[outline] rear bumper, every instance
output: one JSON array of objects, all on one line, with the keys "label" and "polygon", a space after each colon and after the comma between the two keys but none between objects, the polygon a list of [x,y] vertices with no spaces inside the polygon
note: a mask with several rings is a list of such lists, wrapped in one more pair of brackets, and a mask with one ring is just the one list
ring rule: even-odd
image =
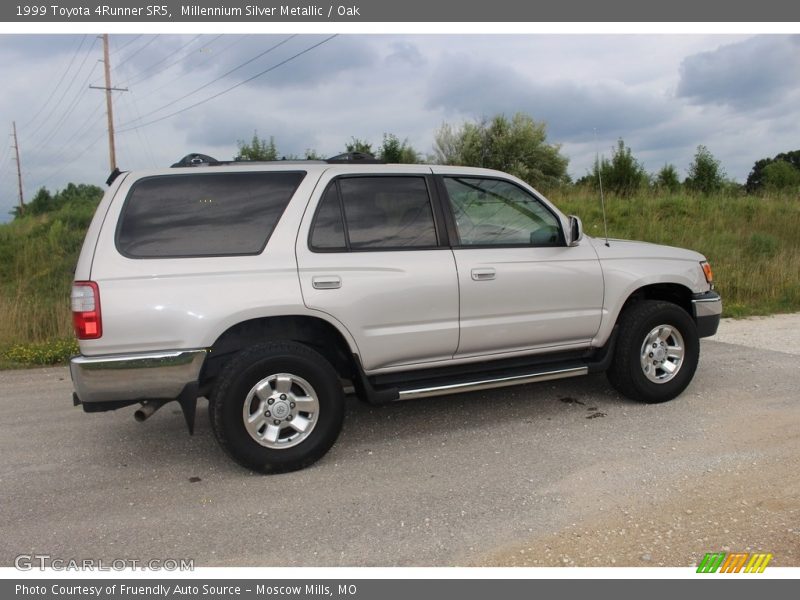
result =
[{"label": "rear bumper", "polygon": [[692,307],[693,313],[697,326],[698,337],[709,337],[715,335],[719,326],[722,310],[722,303],[721,298],[717,292],[710,291],[702,294],[695,294],[692,299]]},{"label": "rear bumper", "polygon": [[77,400],[88,411],[112,409],[146,400],[168,400],[177,399],[186,387],[197,382],[207,353],[207,349],[193,349],[125,355],[81,356],[73,357],[70,362],[70,371]]}]

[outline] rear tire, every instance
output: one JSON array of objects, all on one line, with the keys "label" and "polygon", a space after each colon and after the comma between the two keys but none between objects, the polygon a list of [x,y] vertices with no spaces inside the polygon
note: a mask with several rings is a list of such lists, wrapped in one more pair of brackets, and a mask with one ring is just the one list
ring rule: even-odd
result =
[{"label": "rear tire", "polygon": [[673,303],[651,300],[644,300],[634,304],[624,311],[619,320],[619,331],[612,364],[607,373],[608,380],[622,394],[632,399],[646,403],[660,403],[673,399],[684,391],[693,378],[699,359],[699,341],[695,323],[686,311]]},{"label": "rear tire", "polygon": [[306,346],[293,342],[274,342],[253,346],[237,354],[221,371],[209,405],[213,431],[222,448],[242,466],[265,473],[278,473],[302,469],[320,459],[331,447],[339,435],[344,418],[344,395],[337,373],[324,357]]}]

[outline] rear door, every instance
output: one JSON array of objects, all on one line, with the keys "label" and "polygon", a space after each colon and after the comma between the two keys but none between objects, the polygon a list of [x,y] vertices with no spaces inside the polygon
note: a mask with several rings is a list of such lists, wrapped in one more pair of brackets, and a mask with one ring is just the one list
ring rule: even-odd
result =
[{"label": "rear door", "polygon": [[402,172],[377,172],[366,175],[357,168],[332,170],[323,175],[310,202],[298,237],[296,249],[301,287],[306,307],[326,314],[348,329],[356,341],[364,368],[368,371],[388,367],[450,359],[455,352],[458,342],[458,282],[453,254],[447,243],[441,208],[433,201],[436,188],[429,168],[410,166]]}]

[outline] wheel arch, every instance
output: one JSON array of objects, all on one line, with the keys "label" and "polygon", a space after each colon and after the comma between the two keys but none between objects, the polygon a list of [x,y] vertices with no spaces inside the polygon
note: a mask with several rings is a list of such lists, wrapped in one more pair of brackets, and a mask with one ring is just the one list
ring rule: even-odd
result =
[{"label": "wheel arch", "polygon": [[693,314],[692,309],[692,290],[686,286],[678,283],[663,282],[645,285],[636,289],[630,294],[622,305],[614,321],[618,322],[620,317],[630,306],[643,300],[658,300],[673,303],[685,310],[691,318]]},{"label": "wheel arch", "polygon": [[253,318],[238,322],[221,333],[209,348],[208,356],[200,375],[201,389],[207,390],[228,361],[240,351],[248,347],[268,341],[293,341],[311,347],[327,359],[341,377],[351,379],[355,374],[355,366],[353,356],[357,349],[352,348],[346,337],[336,326],[321,318],[307,315],[285,315]]}]

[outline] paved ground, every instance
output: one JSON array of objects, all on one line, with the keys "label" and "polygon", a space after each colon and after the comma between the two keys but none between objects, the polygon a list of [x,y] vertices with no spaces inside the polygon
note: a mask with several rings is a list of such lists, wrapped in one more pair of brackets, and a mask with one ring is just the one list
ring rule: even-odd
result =
[{"label": "paved ground", "polygon": [[167,406],[144,425],[134,422],[131,409],[90,416],[71,406],[69,374],[63,368],[0,372],[0,405],[4,411],[0,431],[0,566],[11,566],[17,553],[41,553],[62,558],[194,558],[198,566],[395,566],[495,565],[680,566],[695,563],[706,551],[772,551],[773,565],[800,566],[800,396],[797,385],[800,318],[724,323],[717,338],[703,341],[701,364],[692,386],[676,401],[651,407],[621,399],[601,375],[453,397],[422,400],[377,408],[351,401],[344,432],[332,452],[314,467],[298,473],[266,477],[236,467],[217,447],[203,414],[194,437],[187,436],[178,407]]}]

